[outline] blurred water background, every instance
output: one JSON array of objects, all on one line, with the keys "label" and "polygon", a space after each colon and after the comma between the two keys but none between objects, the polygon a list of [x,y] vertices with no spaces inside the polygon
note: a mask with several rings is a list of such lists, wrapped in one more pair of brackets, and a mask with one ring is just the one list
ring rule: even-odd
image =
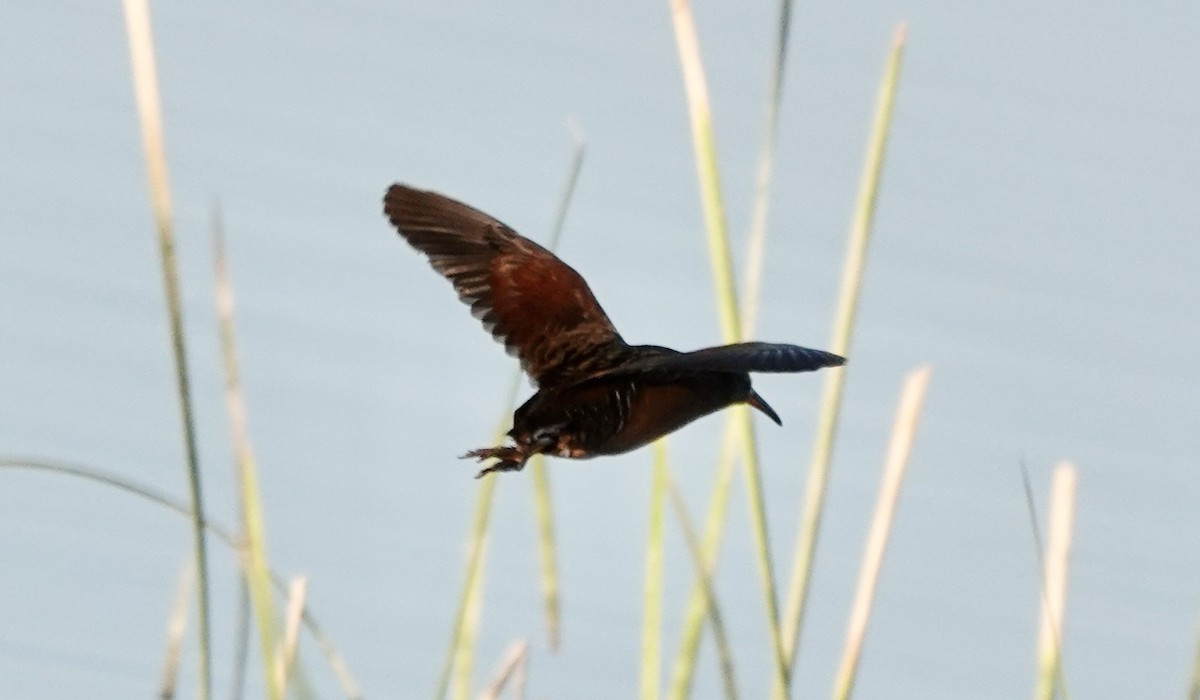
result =
[{"label": "blurred water background", "polygon": [[[931,390],[892,537],[857,689],[860,698],[1014,698],[1031,692],[1038,592],[1036,562],[1017,466],[1023,458],[1041,490],[1061,457],[1080,465],[1080,485],[1064,639],[1067,684],[1076,698],[1178,697],[1185,687],[1196,643],[1200,582],[1200,195],[1200,5],[1194,4],[881,2],[798,4],[784,95],[759,338],[825,346],[870,112],[892,25],[907,18],[910,31],[797,679],[798,698],[828,692],[895,404],[904,372],[922,362],[934,366]],[[265,501],[269,552],[276,569],[310,576],[310,603],[371,698],[425,697],[432,689],[452,621],[475,489],[474,467],[454,457],[489,442],[514,364],[380,216],[382,191],[397,179],[460,197],[536,239],[546,237],[568,165],[573,118],[586,134],[588,155],[559,252],[585,276],[626,339],[690,349],[719,342],[677,57],[666,2],[358,2],[156,3],[152,8],[207,500],[214,518],[235,522],[235,498],[212,305],[210,213],[216,199],[224,212],[238,306],[242,368]],[[158,265],[118,3],[2,3],[0,11],[0,452],[84,461],[182,496],[185,483]],[[191,539],[185,519],[97,485],[36,472],[0,471],[0,698],[148,698],[158,681],[166,614]],[[629,697],[635,694],[650,453],[586,462],[550,461],[564,601],[563,651],[550,655],[542,633],[528,473],[503,476],[494,515],[479,662],[483,674],[517,637],[532,642],[531,697]],[[735,249],[747,228],[775,25],[775,4],[705,1],[696,4]],[[821,383],[813,375],[758,378],[755,384],[785,419],[783,429],[759,422],[777,576],[786,580]],[[736,493],[717,581],[747,698],[765,695],[768,648],[742,493]],[[695,515],[705,504],[723,420],[709,417],[671,438],[672,458]],[[237,587],[233,558],[213,545],[215,689],[228,687]],[[668,540],[666,650],[674,654],[692,565],[675,527]],[[310,645],[301,647],[315,690],[333,698],[337,688]],[[719,686],[708,647],[696,697],[714,697]],[[189,656],[184,693],[196,682]]]}]

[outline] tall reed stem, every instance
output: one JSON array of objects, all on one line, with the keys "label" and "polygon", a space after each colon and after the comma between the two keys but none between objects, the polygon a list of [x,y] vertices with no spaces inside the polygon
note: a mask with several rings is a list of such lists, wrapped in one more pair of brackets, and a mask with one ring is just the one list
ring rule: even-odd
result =
[{"label": "tall reed stem", "polygon": [[[696,167],[723,341],[727,343],[739,342],[741,328],[715,150],[715,143],[705,77],[693,17],[687,0],[671,0],[672,18],[688,104]],[[787,697],[789,681],[779,624],[778,608],[770,550],[762,482],[754,437],[753,420],[747,406],[737,406],[732,409],[731,422],[735,420],[747,488],[747,499],[771,646],[773,695],[778,698]]]},{"label": "tall reed stem", "polygon": [[[844,266],[839,303],[829,350],[837,354],[848,356],[861,287],[869,238],[873,222],[891,117],[898,81],[905,38],[905,26],[902,22],[895,30],[877,101]],[[795,664],[821,521],[846,372],[844,367],[825,372],[825,387],[805,494],[805,503],[797,539],[788,591],[786,610],[782,624],[789,670]]]},{"label": "tall reed stem", "polygon": [[161,104],[158,89],[149,13],[146,0],[124,0],[124,11],[129,41],[134,90],[142,137],[152,209],[156,227],[174,363],[178,403],[182,427],[189,491],[191,500],[193,544],[196,567],[197,622],[199,667],[199,697],[204,700],[210,696],[211,681],[208,562],[203,515],[203,499],[185,343],[176,257],[174,244],[170,198],[162,134]]}]

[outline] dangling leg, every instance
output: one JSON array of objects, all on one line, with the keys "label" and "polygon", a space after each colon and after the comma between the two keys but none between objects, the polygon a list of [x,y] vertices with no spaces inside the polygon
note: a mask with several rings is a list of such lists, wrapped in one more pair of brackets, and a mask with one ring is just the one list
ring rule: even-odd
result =
[{"label": "dangling leg", "polygon": [[556,425],[551,428],[540,430],[531,436],[527,434],[516,434],[511,430],[509,434],[517,444],[475,449],[460,458],[475,458],[478,462],[493,458],[500,460],[479,472],[476,477],[477,479],[489,473],[503,471],[518,471],[522,469],[526,461],[535,454],[550,452],[557,442],[557,430],[562,426]]},{"label": "dangling leg", "polygon": [[505,445],[495,447],[475,449],[460,457],[464,459],[473,458],[480,462],[492,458],[499,460],[494,464],[483,469],[476,476],[477,480],[490,472],[507,471],[517,471],[522,469],[530,454],[519,446]]}]

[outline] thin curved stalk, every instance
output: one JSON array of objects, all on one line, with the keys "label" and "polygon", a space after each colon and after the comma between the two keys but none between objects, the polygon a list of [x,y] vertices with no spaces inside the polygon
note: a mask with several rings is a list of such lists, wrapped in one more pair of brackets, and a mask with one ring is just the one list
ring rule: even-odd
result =
[{"label": "thin curved stalk", "polygon": [[[21,457],[0,457],[0,468],[13,468],[56,473],[80,478],[112,487],[166,508],[186,517],[192,518],[192,512],[188,504],[165,493],[109,472],[76,464]],[[306,607],[302,618],[306,628],[321,649],[331,669],[337,677],[348,700],[362,700],[362,693],[342,657],[317,620]],[[202,520],[207,531],[236,552],[241,551],[242,545],[239,537],[230,529],[207,517]],[[286,593],[287,583],[277,572],[269,571],[273,587],[281,594]]]}]

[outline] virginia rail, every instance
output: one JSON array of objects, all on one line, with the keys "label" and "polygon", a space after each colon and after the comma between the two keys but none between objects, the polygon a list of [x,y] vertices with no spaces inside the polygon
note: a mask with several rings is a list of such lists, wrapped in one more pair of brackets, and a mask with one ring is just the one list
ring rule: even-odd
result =
[{"label": "virginia rail", "polygon": [[531,456],[538,453],[578,459],[617,454],[636,449],[701,417],[736,403],[747,403],[781,425],[778,415],[752,388],[749,372],[800,372],[844,364],[844,358],[831,353],[787,344],[747,342],[683,353],[660,346],[626,344],[600,306],[583,278],[553,254],[487,214],[440,194],[395,184],[384,195],[384,212],[401,236],[429,259],[434,269],[449,280],[477,320],[521,362],[521,367],[537,387],[536,393],[514,412],[511,444],[473,450],[462,457],[499,460],[478,473],[520,470]]}]

